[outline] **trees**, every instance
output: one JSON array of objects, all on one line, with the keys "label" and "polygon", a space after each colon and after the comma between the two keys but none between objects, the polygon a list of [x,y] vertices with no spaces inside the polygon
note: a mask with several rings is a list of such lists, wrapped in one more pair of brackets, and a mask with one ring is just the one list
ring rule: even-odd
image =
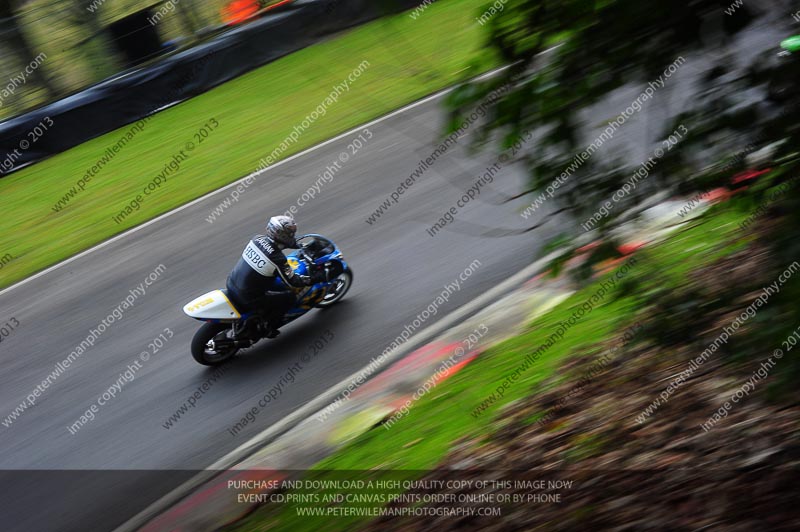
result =
[{"label": "trees", "polygon": [[[751,23],[758,14],[747,4],[728,6],[712,0],[657,0],[643,3],[635,0],[588,1],[584,0],[508,0],[499,12],[486,20],[486,12],[479,17],[486,25],[488,42],[511,67],[489,81],[466,84],[454,93],[449,102],[455,115],[463,113],[495,88],[511,83],[515,89],[491,107],[490,118],[476,139],[480,145],[497,141],[503,149],[528,131],[536,131],[536,149],[523,157],[530,174],[530,189],[521,193],[542,192],[567,170],[568,179],[558,185],[557,201],[580,217],[588,217],[630,177],[633,169],[646,160],[596,144],[589,150],[592,129],[600,132],[611,126],[607,141],[630,115],[623,107],[604,110],[608,115],[598,127],[583,127],[581,115],[589,106],[601,104],[615,91],[624,87],[641,89],[642,98],[631,99],[635,111],[662,86],[683,58],[702,59],[705,72],[696,88],[681,88],[679,108],[655,125],[661,133],[649,141],[648,154],[656,141],[669,138],[680,126],[680,145],[658,160],[651,186],[638,188],[629,196],[633,203],[656,188],[686,193],[705,189],[723,176],[704,175],[709,159],[731,157],[740,151],[741,134],[753,139],[769,113],[756,95],[741,92],[761,84],[768,73],[751,74],[724,51],[728,39]],[[614,216],[607,216],[599,226],[606,227],[613,223]],[[776,140],[767,132],[760,145]]]},{"label": "trees", "polygon": [[[474,143],[504,149],[532,130],[535,134],[534,147],[520,158],[530,174],[530,188],[519,193],[532,199],[532,208],[542,199],[570,212],[581,226],[558,242],[562,245],[581,233],[601,241],[583,274],[591,273],[591,264],[615,254],[614,230],[621,222],[621,215],[652,195],[698,194],[732,182],[735,175],[748,168],[771,169],[755,181],[741,181],[733,186],[750,186],[733,200],[750,214],[765,211],[760,223],[746,229],[771,250],[764,270],[777,275],[800,256],[800,189],[798,176],[800,136],[800,93],[793,84],[800,80],[800,52],[777,58],[778,38],[773,49],[754,55],[728,48],[731,38],[766,18],[785,27],[784,37],[791,35],[791,10],[781,2],[762,2],[770,7],[757,13],[749,3],[705,0],[509,0],[493,16],[477,15],[487,29],[488,42],[511,66],[497,77],[460,86],[448,100],[455,122],[492,91],[509,84],[514,88],[488,107],[487,119]],[[678,101],[665,116],[655,117],[655,138],[645,139],[640,153],[607,143],[654,93],[663,89],[661,82],[681,59],[693,62],[694,78],[680,86]],[[737,354],[760,358],[764,346],[777,346],[800,322],[800,275],[787,283],[766,309],[760,310],[759,323]],[[692,307],[702,314],[733,310],[735,301],[753,287],[723,282],[724,289],[698,290],[697,281],[662,286],[663,292],[643,295],[643,304],[668,315],[675,309]],[[646,179],[637,180],[635,169],[660,149]],[[786,383],[800,378],[800,364],[785,364]],[[621,89],[633,94],[619,107],[608,106]],[[602,121],[586,124],[587,110],[593,108]],[[659,328],[669,320],[654,319]],[[682,221],[677,210],[674,223]],[[691,335],[677,336],[691,342]],[[653,112],[644,118],[653,122]]]},{"label": "trees", "polygon": [[[15,15],[15,11],[19,3],[13,0],[0,0],[0,19],[2,22],[2,39],[7,46],[11,49],[13,55],[20,58],[20,64],[27,65],[34,61],[38,54],[30,45],[21,26]],[[57,93],[56,89],[45,73],[41,66],[34,70],[29,79],[31,79],[47,92],[47,98],[54,97]]]}]

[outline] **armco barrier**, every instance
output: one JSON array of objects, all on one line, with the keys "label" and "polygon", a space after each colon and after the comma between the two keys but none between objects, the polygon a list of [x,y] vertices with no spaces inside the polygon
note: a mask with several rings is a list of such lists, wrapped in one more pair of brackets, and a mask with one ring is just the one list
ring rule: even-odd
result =
[{"label": "armco barrier", "polygon": [[[417,5],[418,0],[297,0],[280,11],[229,31],[205,43],[167,58],[148,67],[102,82],[68,97],[0,123],[0,160],[13,160],[13,165],[0,173],[1,177],[32,163],[61,152],[93,138],[138,120],[173,104],[197,95],[269,62],[319,41],[325,36],[390,13],[396,13]],[[20,143],[28,138],[28,133],[47,117],[53,121],[53,127],[25,150],[19,150]]]}]

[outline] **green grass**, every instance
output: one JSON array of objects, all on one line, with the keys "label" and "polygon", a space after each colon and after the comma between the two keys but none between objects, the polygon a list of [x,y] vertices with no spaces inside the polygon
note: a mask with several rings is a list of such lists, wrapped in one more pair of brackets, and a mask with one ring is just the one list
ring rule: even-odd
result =
[{"label": "green grass", "polygon": [[[747,215],[725,205],[712,211],[691,228],[674,234],[667,240],[637,254],[637,262],[623,280],[635,280],[638,290],[628,293],[621,285],[589,314],[567,331],[562,340],[558,342],[508,390],[503,398],[477,418],[472,416],[473,409],[490,394],[520,363],[524,357],[543,343],[561,321],[566,321],[577,307],[599,289],[598,281],[578,291],[547,314],[536,319],[523,334],[509,339],[490,349],[463,370],[425,395],[389,430],[379,427],[364,434],[315,466],[308,476],[316,479],[343,479],[341,471],[407,470],[410,475],[435,467],[449,451],[456,440],[463,437],[483,437],[491,431],[490,424],[503,406],[527,396],[539,393],[543,382],[562,363],[571,356],[600,356],[602,345],[620,338],[624,329],[636,321],[642,293],[658,286],[679,284],[687,272],[714,261],[718,251],[729,247],[729,241],[742,239],[736,224]],[[265,506],[232,530],[267,530],[266,522],[270,531],[317,530],[356,530],[360,517],[342,517],[321,519],[295,516],[294,506],[288,504],[277,509],[275,505]],[[587,440],[572,457],[575,461],[601,447],[603,441]]]},{"label": "green grass", "polygon": [[[405,13],[376,20],[332,39],[289,55],[153,117],[138,135],[116,155],[62,211],[55,213],[51,208],[128,129],[128,125],[0,180],[0,195],[5,214],[0,221],[0,257],[10,253],[14,260],[0,268],[0,287],[8,285],[106,239],[254,171],[266,156],[365,59],[370,65],[324,116],[312,124],[282,156],[286,157],[394,109],[498,64],[483,45],[484,31],[473,19],[485,3],[480,0],[443,0],[430,6],[416,21]],[[158,192],[146,198],[140,209],[118,226],[112,220],[212,117],[220,124]]]}]

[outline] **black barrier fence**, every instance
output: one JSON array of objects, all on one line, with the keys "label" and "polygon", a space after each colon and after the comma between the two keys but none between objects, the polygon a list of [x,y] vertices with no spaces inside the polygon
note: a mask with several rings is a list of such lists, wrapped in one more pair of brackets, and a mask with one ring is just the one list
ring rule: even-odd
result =
[{"label": "black barrier fence", "polygon": [[[66,150],[88,140],[136,121],[174,104],[202,93],[258,67],[315,43],[331,34],[382,16],[406,10],[418,4],[418,0],[297,0],[280,11],[231,30],[205,43],[166,58],[147,67],[104,81],[70,96],[0,123],[0,159],[5,162],[0,170],[1,178],[23,167]],[[45,120],[52,125],[46,135],[38,136],[31,143],[31,132]]]}]

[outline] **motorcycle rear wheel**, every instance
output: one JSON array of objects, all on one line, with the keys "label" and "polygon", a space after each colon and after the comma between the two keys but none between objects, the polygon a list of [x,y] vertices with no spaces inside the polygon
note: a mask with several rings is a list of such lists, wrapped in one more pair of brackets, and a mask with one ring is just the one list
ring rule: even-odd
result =
[{"label": "motorcycle rear wheel", "polygon": [[195,334],[191,343],[191,352],[193,357],[198,363],[208,366],[217,366],[222,364],[236,355],[240,348],[232,347],[219,349],[211,343],[217,336],[231,328],[230,324],[205,322]]}]

